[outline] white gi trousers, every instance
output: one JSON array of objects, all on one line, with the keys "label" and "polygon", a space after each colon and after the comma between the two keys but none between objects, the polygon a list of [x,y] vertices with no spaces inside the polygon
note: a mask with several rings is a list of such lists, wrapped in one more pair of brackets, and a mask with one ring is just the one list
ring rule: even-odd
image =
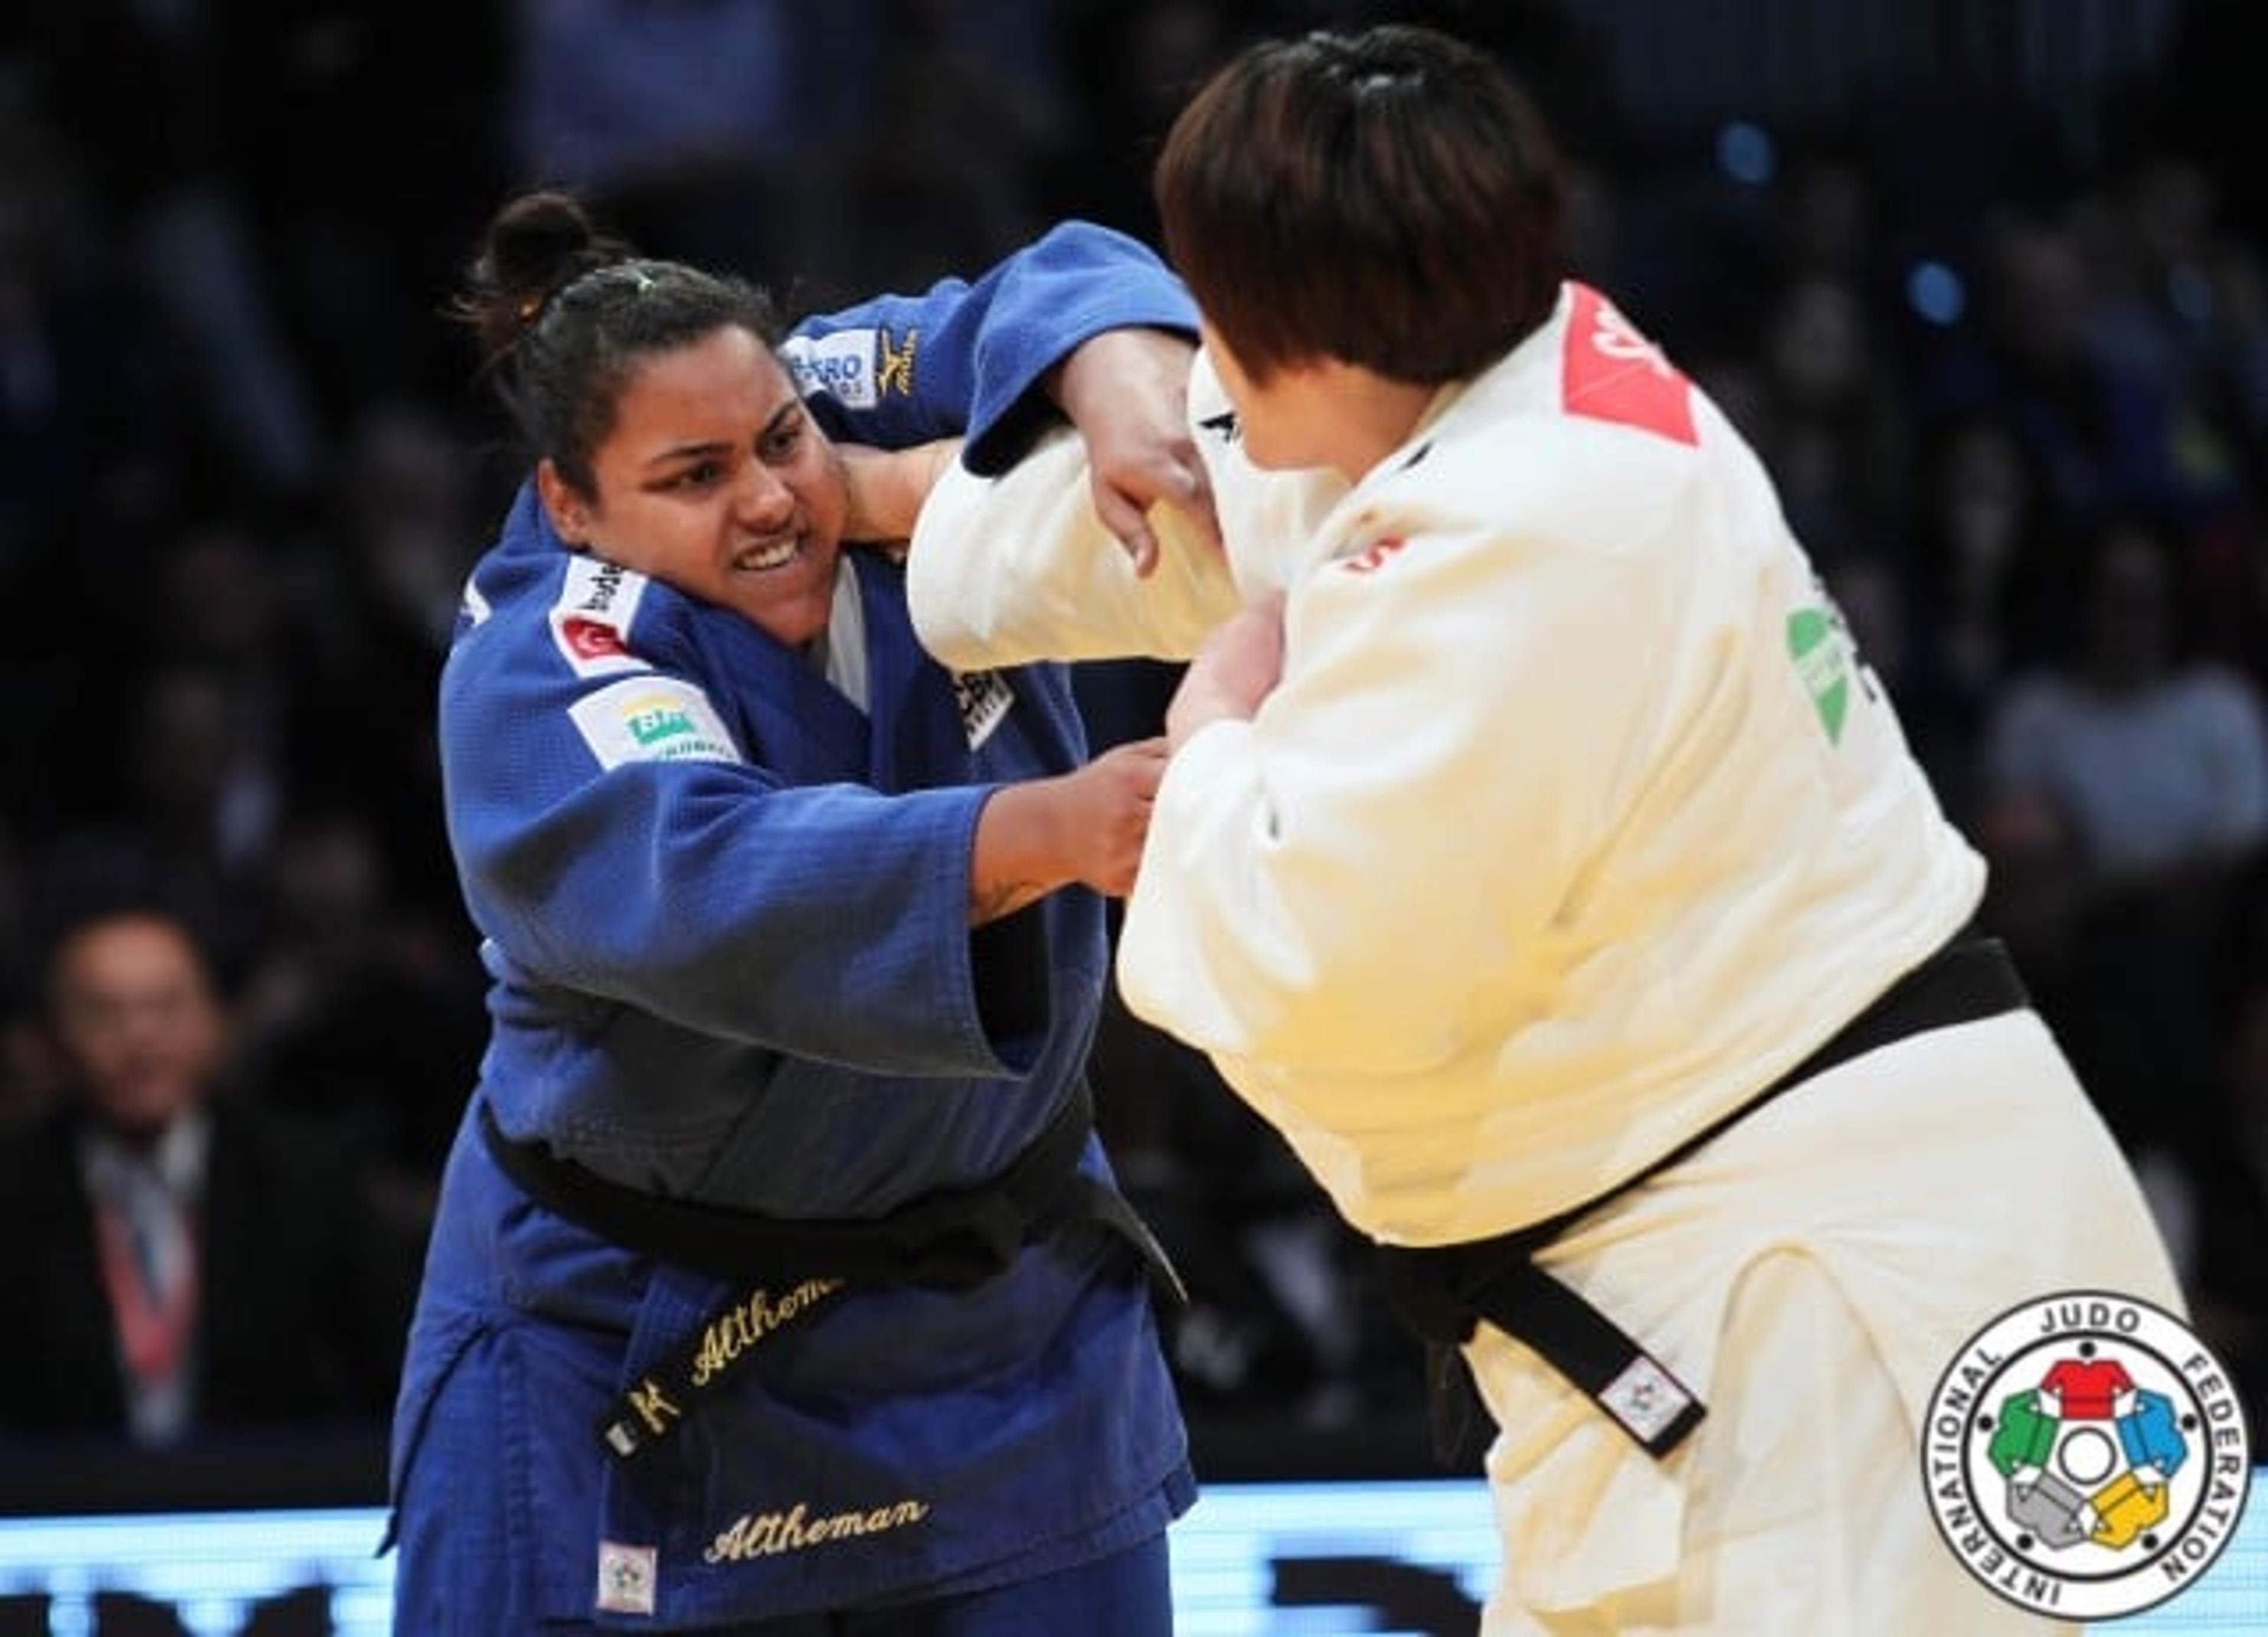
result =
[{"label": "white gi trousers", "polygon": [[1972,1576],[1937,1534],[1923,1485],[1921,1427],[1937,1379],[1972,1335],[2008,1308],[2065,1289],[2110,1289],[2184,1313],[2173,1271],[2138,1185],[2036,1013],[2021,1011],[1912,1036],[1845,1063],[1783,1094],[1679,1164],[1581,1222],[1538,1260],[1627,1329],[1705,1398],[1709,1414],[1668,1460],[1656,1463],[1527,1347],[1483,1324],[1466,1352],[1498,1430],[1486,1460],[1505,1561],[1482,1626],[1484,1637],[1970,1637],[2073,1632],[2003,1600]]}]

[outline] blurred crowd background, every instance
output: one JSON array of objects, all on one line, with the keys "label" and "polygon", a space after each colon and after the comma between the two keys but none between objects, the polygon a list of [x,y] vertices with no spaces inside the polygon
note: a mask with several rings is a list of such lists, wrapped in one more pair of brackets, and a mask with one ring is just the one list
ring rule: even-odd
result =
[{"label": "blurred crowd background", "polygon": [[[1395,18],[1435,22],[1502,52],[1548,107],[1578,172],[1577,265],[1691,371],[1754,440],[1953,811],[1996,868],[1987,921],[2009,939],[2166,1222],[2202,1330],[2268,1412],[2268,174],[2243,0],[1509,0],[1465,5],[1271,0],[76,0],[11,7],[0,26],[0,1131],[27,1132],[79,1092],[85,1067],[50,1024],[48,953],[90,906],[158,901],[195,934],[221,999],[217,1046],[195,1060],[202,1094],[320,1133],[352,1159],[367,1232],[409,1272],[482,1039],[482,977],[448,869],[431,733],[434,684],[460,583],[518,477],[444,305],[490,209],[530,182],[572,185],[643,249],[748,272],[799,312],[981,268],[1063,215],[1153,235],[1145,178],[1155,141],[1195,81],[1254,33]],[[1097,1093],[1114,1155],[1196,1288],[1172,1341],[1199,1428],[1275,1442],[1409,1423],[1423,1395],[1418,1352],[1388,1327],[1348,1237],[1283,1152],[1193,1058],[1119,1013],[1098,1048]],[[1148,731],[1173,673],[1134,664],[1084,674],[1098,738]],[[390,1359],[379,1341],[374,1387],[333,1409],[381,1424]],[[37,1394],[0,1398],[0,1427],[40,1428]],[[11,1259],[39,1264],[41,1226],[18,1213]],[[36,1315],[4,1346],[40,1348]]]}]

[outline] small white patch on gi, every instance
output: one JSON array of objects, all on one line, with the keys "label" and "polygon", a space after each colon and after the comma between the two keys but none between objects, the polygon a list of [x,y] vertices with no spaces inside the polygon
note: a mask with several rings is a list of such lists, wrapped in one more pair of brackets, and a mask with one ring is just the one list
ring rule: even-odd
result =
[{"label": "small white patch on gi", "polygon": [[571,716],[602,768],[613,769],[631,762],[696,760],[736,762],[744,760],[718,714],[701,689],[679,679],[649,674],[612,682],[576,701],[570,708]]},{"label": "small white patch on gi", "polygon": [[841,330],[826,335],[793,337],[778,349],[803,396],[828,395],[848,408],[870,408],[878,397],[874,363],[877,332],[870,327]]},{"label": "small white patch on gi", "polygon": [[1668,1373],[1652,1360],[1642,1355],[1636,1358],[1599,1393],[1599,1402],[1642,1440],[1651,1442],[1693,1401],[1690,1394]]},{"label": "small white patch on gi", "polygon": [[1005,679],[996,671],[954,674],[953,684],[968,746],[973,751],[981,746],[1003,721],[1013,702],[1013,694]]},{"label": "small white patch on gi", "polygon": [[599,1546],[596,1609],[604,1611],[651,1616],[656,1610],[658,1554],[654,1547],[627,1545],[603,1540]]},{"label": "small white patch on gi", "polygon": [[568,561],[559,597],[548,614],[556,645],[578,676],[648,669],[645,662],[629,652],[627,639],[647,576],[595,558],[577,555]]}]

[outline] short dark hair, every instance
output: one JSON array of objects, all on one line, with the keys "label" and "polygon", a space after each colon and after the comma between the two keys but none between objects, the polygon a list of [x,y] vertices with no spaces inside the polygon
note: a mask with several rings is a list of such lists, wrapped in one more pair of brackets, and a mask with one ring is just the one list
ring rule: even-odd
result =
[{"label": "short dark hair", "polygon": [[1203,85],[1171,127],[1152,180],[1167,252],[1210,322],[1259,384],[1278,368],[1329,356],[1398,380],[1432,385],[1475,374],[1550,318],[1565,271],[1565,182],[1556,143],[1536,107],[1498,60],[1446,34],[1420,26],[1388,24],[1355,33],[1317,33],[1249,46]]},{"label": "short dark hair", "polygon": [[532,459],[550,459],[570,487],[587,496],[593,490],[593,455],[612,429],[621,392],[637,366],[651,356],[698,342],[721,328],[740,327],[775,348],[783,332],[770,295],[738,276],[713,275],[681,262],[638,257],[627,243],[601,232],[578,199],[558,189],[538,189],[509,200],[492,218],[451,311],[475,334],[483,372],[517,425]]}]

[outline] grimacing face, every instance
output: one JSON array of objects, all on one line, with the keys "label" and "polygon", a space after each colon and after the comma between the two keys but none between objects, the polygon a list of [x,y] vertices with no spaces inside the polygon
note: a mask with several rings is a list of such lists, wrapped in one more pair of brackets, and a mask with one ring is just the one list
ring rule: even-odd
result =
[{"label": "grimacing face", "polygon": [[826,630],[850,498],[841,454],[816,424],[770,346],[746,329],[727,326],[696,342],[650,358],[628,381],[618,401],[614,429],[593,452],[594,494],[572,491],[548,459],[538,469],[538,488],[563,540],[693,596],[733,611],[788,646],[800,649]]}]

